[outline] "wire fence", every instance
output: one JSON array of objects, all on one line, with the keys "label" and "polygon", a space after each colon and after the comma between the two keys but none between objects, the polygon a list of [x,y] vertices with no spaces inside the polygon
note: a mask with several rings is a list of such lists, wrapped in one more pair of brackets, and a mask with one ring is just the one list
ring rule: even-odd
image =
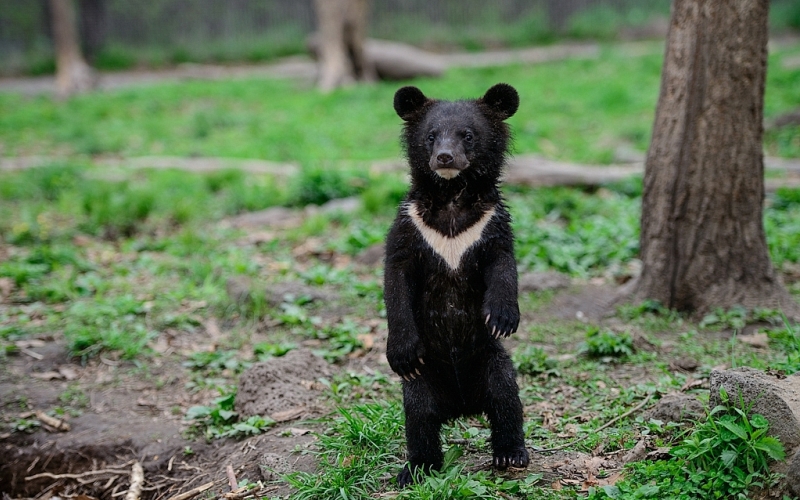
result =
[{"label": "wire fence", "polygon": [[[86,55],[93,64],[104,69],[120,69],[138,64],[157,65],[196,61],[256,61],[304,51],[306,38],[314,30],[313,0],[75,0],[78,8],[81,40]],[[471,0],[373,0],[371,8],[370,36],[409,42],[432,50],[477,49],[535,44],[562,37],[607,39],[622,37],[664,36],[671,0]],[[53,71],[53,61],[48,0],[0,0],[0,74],[26,73],[33,74]],[[799,3],[795,0],[772,0],[773,5]]]}]

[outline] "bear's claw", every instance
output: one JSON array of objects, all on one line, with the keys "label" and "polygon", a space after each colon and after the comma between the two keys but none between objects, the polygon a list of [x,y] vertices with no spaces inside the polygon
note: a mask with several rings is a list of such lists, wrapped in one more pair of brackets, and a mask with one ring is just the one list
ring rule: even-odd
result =
[{"label": "bear's claw", "polygon": [[497,469],[505,469],[509,467],[520,468],[526,468],[529,463],[529,456],[527,450],[523,448],[524,449],[496,452],[493,457],[493,467]]}]

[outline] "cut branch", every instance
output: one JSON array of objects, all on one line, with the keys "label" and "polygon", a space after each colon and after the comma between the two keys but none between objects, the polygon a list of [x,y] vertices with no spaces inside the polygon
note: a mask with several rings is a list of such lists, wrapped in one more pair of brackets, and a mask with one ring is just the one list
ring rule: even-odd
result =
[{"label": "cut branch", "polygon": [[186,492],[179,494],[169,498],[168,500],[187,500],[196,496],[213,487],[214,483],[215,482],[211,481]]},{"label": "cut branch", "polygon": [[124,499],[125,500],[139,500],[139,499],[144,481],[144,472],[141,464],[137,461],[132,466],[130,487]]}]

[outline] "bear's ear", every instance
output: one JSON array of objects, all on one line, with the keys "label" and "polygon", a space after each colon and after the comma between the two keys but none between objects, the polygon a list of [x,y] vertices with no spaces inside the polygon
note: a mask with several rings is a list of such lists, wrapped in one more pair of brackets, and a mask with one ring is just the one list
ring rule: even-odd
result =
[{"label": "bear's ear", "polygon": [[394,108],[396,112],[404,121],[408,121],[428,102],[428,98],[416,87],[412,86],[406,86],[399,89],[394,96]]},{"label": "bear's ear", "polygon": [[503,120],[513,116],[517,110],[519,105],[519,97],[517,91],[510,85],[503,83],[498,83],[490,88],[479,101],[487,106]]}]

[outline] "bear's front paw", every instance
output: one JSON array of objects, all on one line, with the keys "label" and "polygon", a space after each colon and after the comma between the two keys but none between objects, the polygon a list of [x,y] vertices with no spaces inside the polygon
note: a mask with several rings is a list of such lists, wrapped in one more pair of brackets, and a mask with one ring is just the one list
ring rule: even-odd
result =
[{"label": "bear's front paw", "polygon": [[424,348],[420,342],[416,341],[403,346],[387,346],[387,352],[386,356],[392,370],[405,380],[410,381],[421,375],[421,367],[425,364],[424,357]]},{"label": "bear's front paw", "polygon": [[502,451],[494,453],[493,458],[493,466],[497,469],[505,469],[509,467],[520,468],[526,468],[529,463],[529,456],[526,448],[521,448],[521,449],[506,451]]},{"label": "bear's front paw", "polygon": [[483,310],[488,333],[495,338],[506,337],[516,332],[519,324],[520,318],[518,303],[514,302],[509,304],[485,304]]}]

